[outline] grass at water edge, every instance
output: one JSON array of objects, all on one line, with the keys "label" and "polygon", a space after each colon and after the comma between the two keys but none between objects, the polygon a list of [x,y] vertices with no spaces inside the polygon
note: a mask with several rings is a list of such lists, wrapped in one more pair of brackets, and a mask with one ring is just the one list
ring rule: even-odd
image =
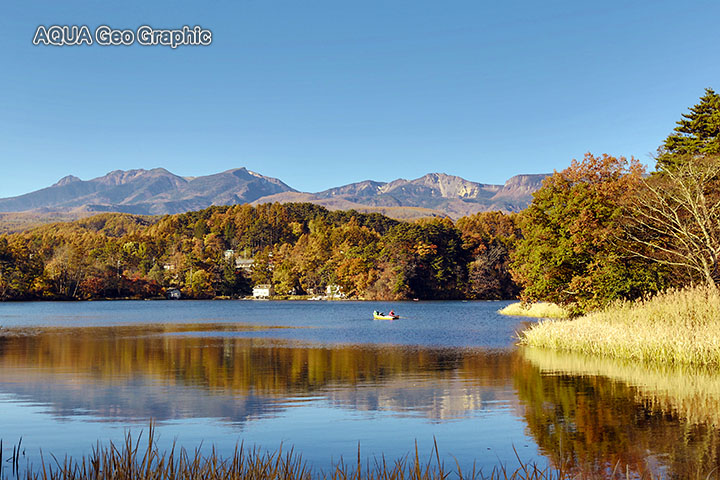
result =
[{"label": "grass at water edge", "polygon": [[508,305],[497,312],[501,314],[513,316],[522,316],[538,318],[568,318],[570,313],[560,306],[556,304],[547,302],[539,302],[531,304],[525,304],[521,302],[517,302]]},{"label": "grass at water edge", "polygon": [[[206,456],[197,449],[191,454],[174,444],[169,451],[160,451],[154,439],[154,425],[150,425],[146,448],[141,448],[142,432],[135,442],[128,432],[122,445],[97,446],[87,455],[78,460],[67,457],[59,459],[52,455],[46,456],[42,453],[39,464],[28,464],[24,469],[20,467],[20,444],[12,448],[12,456],[0,468],[0,478],[20,480],[129,480],[133,479],[174,480],[198,479],[207,480],[437,480],[455,479],[462,480],[567,480],[596,477],[579,476],[576,468],[574,472],[564,471],[562,467],[541,467],[533,463],[523,463],[515,451],[520,467],[510,472],[504,465],[497,466],[487,475],[474,467],[469,471],[463,471],[457,462],[454,468],[446,468],[440,457],[437,442],[428,460],[421,460],[416,443],[414,453],[389,462],[384,456],[362,462],[359,446],[356,462],[346,463],[341,459],[329,472],[313,471],[293,449],[265,452],[257,448],[247,449],[241,444],[236,447],[233,455],[227,458],[220,457],[213,448]],[[638,478],[656,479],[652,472],[643,472],[638,476],[616,465],[601,478],[623,479]],[[2,457],[2,444],[0,440],[0,457]]]},{"label": "grass at water edge", "polygon": [[520,334],[520,344],[535,347],[654,363],[720,365],[720,293],[716,287],[706,286],[673,290],[643,300],[618,302],[602,311],[592,313],[570,320],[545,320],[531,326]]}]

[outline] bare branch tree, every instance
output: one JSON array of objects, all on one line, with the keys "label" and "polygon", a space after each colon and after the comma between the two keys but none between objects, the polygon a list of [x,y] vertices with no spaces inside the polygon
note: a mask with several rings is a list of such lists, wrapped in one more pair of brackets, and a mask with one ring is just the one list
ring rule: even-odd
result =
[{"label": "bare branch tree", "polygon": [[720,278],[718,267],[720,259],[720,159],[703,157],[684,158],[676,167],[658,173],[644,180],[638,194],[633,196],[630,207],[630,218],[626,230],[629,251],[639,256],[674,268],[679,272],[690,272],[691,280],[699,280],[710,285],[717,285]]}]

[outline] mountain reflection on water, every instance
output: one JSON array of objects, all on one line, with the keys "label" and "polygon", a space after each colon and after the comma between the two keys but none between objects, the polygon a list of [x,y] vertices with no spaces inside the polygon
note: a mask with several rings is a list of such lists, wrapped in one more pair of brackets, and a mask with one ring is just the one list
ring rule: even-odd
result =
[{"label": "mountain reflection on water", "polygon": [[[417,442],[422,452],[428,452],[435,438],[448,465],[477,466],[487,472],[502,463],[512,470],[517,464],[515,450],[523,460],[560,466],[580,476],[603,476],[619,465],[634,473],[651,471],[672,478],[704,477],[720,465],[720,376],[712,369],[657,367],[514,347],[509,333],[521,320],[494,316],[494,304],[415,306],[418,321],[392,324],[391,338],[402,338],[404,329],[421,328],[428,341],[414,344],[355,342],[361,335],[343,318],[324,329],[314,316],[285,327],[275,318],[267,322],[212,321],[191,322],[188,312],[182,322],[155,324],[128,321],[107,325],[107,312],[100,311],[100,320],[83,320],[82,326],[61,326],[71,321],[39,323],[17,317],[0,338],[0,423],[6,444],[22,436],[30,457],[40,449],[58,454],[84,455],[96,441],[120,440],[127,427],[137,433],[153,419],[167,447],[174,439],[191,450],[201,443],[217,446],[220,453],[232,451],[238,441],[274,450],[281,444],[295,447],[311,465],[326,469],[332,461],[355,456],[359,442],[365,456],[395,458],[408,454]],[[439,308],[461,308],[468,313],[446,333],[442,321],[423,320],[422,311],[435,316]],[[386,325],[368,322],[358,327],[379,339]]]}]

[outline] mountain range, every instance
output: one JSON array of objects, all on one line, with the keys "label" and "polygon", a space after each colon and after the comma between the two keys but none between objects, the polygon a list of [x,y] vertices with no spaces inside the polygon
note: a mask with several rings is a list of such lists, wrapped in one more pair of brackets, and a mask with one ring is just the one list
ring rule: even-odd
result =
[{"label": "mountain range", "polygon": [[195,177],[180,177],[163,168],[155,168],[150,170],[113,171],[104,176],[85,181],[73,176],[66,176],[53,185],[24,195],[0,199],[0,212],[49,212],[86,214],[92,212],[119,212],[148,215],[171,214],[203,209],[211,205],[256,204],[272,202],[309,202],[323,205],[331,209],[353,209],[365,212],[379,212],[395,218],[408,219],[431,216],[447,216],[455,218],[482,211],[498,210],[506,212],[516,212],[525,208],[531,200],[534,192],[539,189],[546,174],[518,175],[511,178],[502,185],[482,184],[442,173],[431,173],[413,180],[398,179],[387,183],[368,180],[313,193],[299,192],[278,179],[261,175],[242,167],[211,175]]}]

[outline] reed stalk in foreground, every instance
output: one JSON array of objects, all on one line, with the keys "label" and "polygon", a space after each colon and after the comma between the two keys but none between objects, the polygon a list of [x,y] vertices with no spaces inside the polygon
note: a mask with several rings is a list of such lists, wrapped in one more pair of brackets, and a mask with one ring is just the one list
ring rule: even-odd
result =
[{"label": "reed stalk in foreground", "polygon": [[488,476],[474,467],[470,472],[463,471],[457,462],[455,469],[447,469],[440,458],[437,443],[427,461],[421,461],[416,443],[414,454],[389,462],[383,457],[363,464],[358,448],[357,463],[352,466],[341,461],[328,472],[314,472],[292,449],[288,451],[263,452],[256,448],[246,450],[243,445],[238,446],[230,458],[219,457],[214,448],[205,456],[197,448],[191,456],[184,448],[171,447],[170,451],[160,452],[154,440],[154,426],[150,426],[146,449],[140,449],[140,436],[136,442],[128,433],[122,446],[95,447],[89,456],[76,460],[66,457],[62,459],[41,457],[39,464],[27,466],[22,472],[19,465],[20,449],[14,449],[12,458],[5,463],[12,461],[12,471],[0,469],[0,477],[4,479],[27,480],[265,480],[443,480],[450,478],[460,480],[561,480],[607,478],[616,479],[656,479],[652,472],[636,473],[620,468],[609,469],[601,476],[566,471],[562,468],[540,467],[534,464],[523,464],[518,457],[521,467],[511,472],[504,466],[495,467]]},{"label": "reed stalk in foreground", "polygon": [[520,334],[520,343],[529,346],[650,362],[662,362],[676,364],[691,364],[720,365],[720,293],[717,288],[708,286],[669,291],[648,299],[631,302],[619,302],[602,311],[588,314],[572,320],[556,321],[544,321],[530,327]]}]

